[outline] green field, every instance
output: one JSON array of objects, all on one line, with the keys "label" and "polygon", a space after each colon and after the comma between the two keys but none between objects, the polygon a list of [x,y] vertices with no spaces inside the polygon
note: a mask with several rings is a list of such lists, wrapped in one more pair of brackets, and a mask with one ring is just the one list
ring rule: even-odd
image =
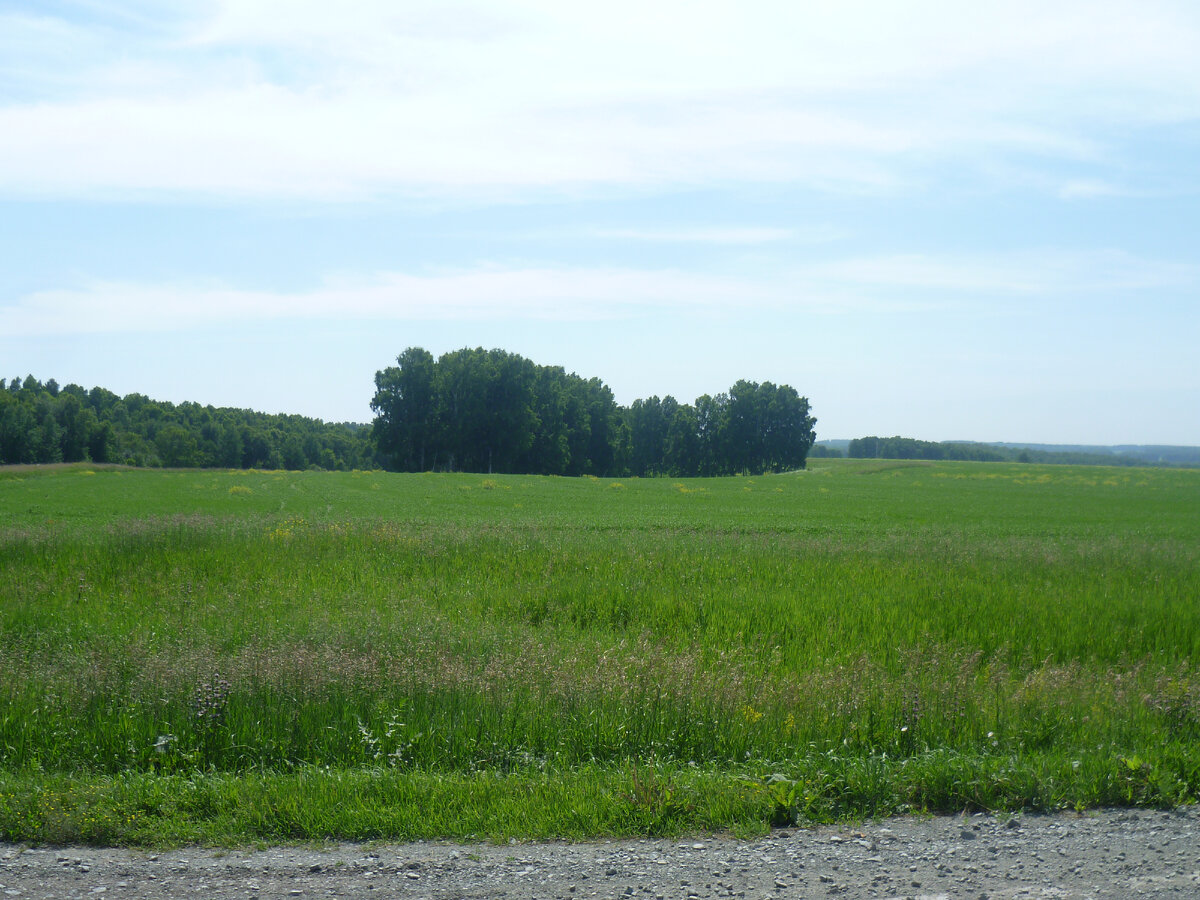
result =
[{"label": "green field", "polygon": [[617,480],[445,474],[177,471],[82,467],[0,469],[0,840],[142,844],[297,839],[575,837],[723,829],[750,835],[775,824],[912,811],[1181,804],[1200,796],[1200,481],[1200,471],[1000,464],[814,460],[806,472],[752,478]]}]

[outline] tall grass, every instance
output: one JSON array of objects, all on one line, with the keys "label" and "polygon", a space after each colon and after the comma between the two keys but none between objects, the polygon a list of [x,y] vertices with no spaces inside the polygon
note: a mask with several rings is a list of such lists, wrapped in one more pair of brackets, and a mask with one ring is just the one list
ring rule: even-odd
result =
[{"label": "tall grass", "polygon": [[[17,471],[0,477],[0,772],[0,833],[19,840],[65,829],[83,840],[144,840],[145,819],[103,839],[80,830],[80,799],[97,791],[115,804],[111,777],[153,798],[155,779],[240,777],[250,791],[323,772],[364,773],[323,812],[309,810],[310,835],[357,836],[375,802],[346,800],[380,778],[439,779],[474,797],[480,779],[542,779],[583,809],[597,780],[608,779],[629,820],[576,817],[593,825],[529,824],[529,834],[667,830],[934,807],[1186,802],[1200,794],[1200,681],[1191,666],[1200,645],[1200,472],[969,464],[907,465],[836,462],[796,475],[683,482],[363,473],[227,473],[71,469]],[[31,799],[49,783],[64,784],[76,814],[45,817]],[[393,827],[392,837],[508,832],[449,829],[426,820],[422,835]],[[694,797],[724,784],[723,820]],[[365,817],[343,826],[347,802]],[[279,835],[264,823],[239,834]]]}]

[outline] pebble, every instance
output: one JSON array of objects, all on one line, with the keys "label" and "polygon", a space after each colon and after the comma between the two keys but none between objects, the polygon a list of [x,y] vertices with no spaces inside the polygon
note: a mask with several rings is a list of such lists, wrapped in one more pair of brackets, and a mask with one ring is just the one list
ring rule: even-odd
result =
[{"label": "pebble", "polygon": [[1164,812],[1091,811],[1080,814],[904,818],[857,826],[797,828],[745,842],[721,834],[682,841],[635,840],[572,844],[464,845],[430,842],[396,845],[304,847],[210,851],[196,848],[146,855],[137,851],[75,848],[50,851],[0,844],[0,900],[17,897],[112,895],[129,900],[180,900],[202,896],[216,900],[310,896],[459,897],[529,900],[623,898],[780,898],[834,896],[848,900],[909,897],[1113,899],[1142,895],[1168,900],[1200,898],[1200,809],[1194,807]]}]

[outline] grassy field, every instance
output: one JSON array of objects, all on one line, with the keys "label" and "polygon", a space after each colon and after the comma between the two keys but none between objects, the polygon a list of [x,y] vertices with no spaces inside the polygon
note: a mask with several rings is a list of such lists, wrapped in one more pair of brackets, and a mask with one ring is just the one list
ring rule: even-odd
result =
[{"label": "grassy field", "polygon": [[614,480],[436,474],[161,471],[80,466],[0,469],[0,840],[132,844],[338,838],[575,837],[727,828],[748,835],[776,824],[909,811],[1180,804],[1200,797],[1200,547],[1200,471],[995,464],[814,460],[807,472],[757,478]]}]

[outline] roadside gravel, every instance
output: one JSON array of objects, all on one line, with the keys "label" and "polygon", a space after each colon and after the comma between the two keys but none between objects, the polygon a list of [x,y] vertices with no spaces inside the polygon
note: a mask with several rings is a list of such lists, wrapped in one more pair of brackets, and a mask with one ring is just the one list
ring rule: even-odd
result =
[{"label": "roadside gravel", "polygon": [[80,898],[114,900],[161,898],[355,898],[429,900],[613,898],[691,900],[701,898],[970,898],[980,900],[1040,898],[1200,898],[1200,810],[1194,807],[1171,811],[1100,810],[1077,814],[903,818],[868,824],[781,830],[759,840],[741,841],[724,836],[696,836],[681,840],[641,840],[567,844],[464,845],[436,843],[344,845],[237,850],[188,848],[168,852],[0,845],[0,898]]}]

